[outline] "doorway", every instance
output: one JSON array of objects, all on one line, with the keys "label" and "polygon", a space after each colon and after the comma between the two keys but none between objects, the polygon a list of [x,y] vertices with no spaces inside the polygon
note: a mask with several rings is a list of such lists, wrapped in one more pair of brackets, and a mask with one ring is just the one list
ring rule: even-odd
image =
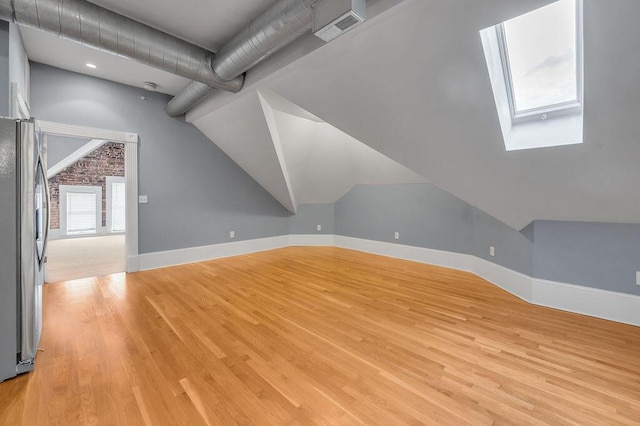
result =
[{"label": "doorway", "polygon": [[48,135],[42,138],[46,140],[46,157],[47,177],[50,190],[50,222],[46,282],[55,282],[111,274],[126,271],[125,237],[126,233],[125,218],[126,200],[124,154],[124,144],[102,140]]},{"label": "doorway", "polygon": [[137,259],[138,244],[137,225],[137,134],[56,123],[38,121],[36,125],[42,140],[47,161],[47,175],[50,191],[50,224],[45,277],[45,282],[56,282],[138,270]]}]

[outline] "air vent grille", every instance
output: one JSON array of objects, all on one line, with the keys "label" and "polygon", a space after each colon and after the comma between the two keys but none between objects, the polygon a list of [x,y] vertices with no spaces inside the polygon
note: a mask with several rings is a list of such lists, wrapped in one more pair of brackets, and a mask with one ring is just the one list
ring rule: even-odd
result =
[{"label": "air vent grille", "polygon": [[344,19],[336,24],[336,25],[339,29],[343,31],[352,26],[359,23],[359,22],[353,15],[349,15]]}]

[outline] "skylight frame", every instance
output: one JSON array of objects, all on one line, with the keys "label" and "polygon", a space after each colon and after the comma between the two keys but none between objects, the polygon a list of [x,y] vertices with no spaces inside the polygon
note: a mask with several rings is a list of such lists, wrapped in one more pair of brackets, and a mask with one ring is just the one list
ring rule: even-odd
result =
[{"label": "skylight frame", "polygon": [[495,26],[498,43],[499,53],[504,75],[504,80],[512,120],[514,123],[533,120],[545,120],[549,118],[561,115],[581,112],[583,105],[583,43],[582,0],[575,0],[576,60],[576,99],[577,100],[547,105],[520,111],[516,110],[516,105],[514,91],[514,87],[509,58],[508,45],[504,26],[504,22]]}]

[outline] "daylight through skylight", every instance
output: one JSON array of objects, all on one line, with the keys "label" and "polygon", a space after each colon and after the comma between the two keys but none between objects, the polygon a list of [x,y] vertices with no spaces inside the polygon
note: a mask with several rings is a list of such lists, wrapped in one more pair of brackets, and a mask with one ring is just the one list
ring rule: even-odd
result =
[{"label": "daylight through skylight", "polygon": [[580,101],[578,74],[578,58],[576,32],[576,0],[561,0],[550,5],[505,22],[502,27],[504,48],[511,79],[510,83],[512,107],[514,115],[529,111],[558,106],[575,104]]}]

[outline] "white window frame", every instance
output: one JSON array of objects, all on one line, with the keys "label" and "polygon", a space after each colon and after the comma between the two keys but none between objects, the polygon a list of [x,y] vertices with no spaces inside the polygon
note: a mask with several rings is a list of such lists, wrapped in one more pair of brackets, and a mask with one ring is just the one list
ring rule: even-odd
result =
[{"label": "white window frame", "polygon": [[[112,221],[113,215],[112,211],[113,189],[112,185],[115,183],[121,183],[125,184],[125,192],[126,190],[126,181],[125,177],[107,176],[106,179],[106,220],[107,232],[110,234],[124,234],[126,231],[112,231]],[[125,202],[125,213],[126,211],[126,200]]]},{"label": "white window frame", "polygon": [[[96,236],[102,234],[102,186],[96,186],[64,185],[59,185],[59,209],[60,231],[61,236],[70,237],[79,237]],[[67,199],[68,193],[89,193],[96,194],[96,233],[73,233],[69,234],[67,220]]]},{"label": "white window frame", "polygon": [[517,111],[514,93],[514,88],[508,50],[508,45],[504,28],[504,22],[495,26],[499,49],[499,53],[504,75],[504,82],[513,123],[534,120],[544,120],[551,118],[568,114],[582,113],[583,99],[583,43],[582,0],[574,0],[576,3],[576,14],[575,18],[576,36],[576,90],[577,100],[549,105],[544,106],[521,111]]}]

